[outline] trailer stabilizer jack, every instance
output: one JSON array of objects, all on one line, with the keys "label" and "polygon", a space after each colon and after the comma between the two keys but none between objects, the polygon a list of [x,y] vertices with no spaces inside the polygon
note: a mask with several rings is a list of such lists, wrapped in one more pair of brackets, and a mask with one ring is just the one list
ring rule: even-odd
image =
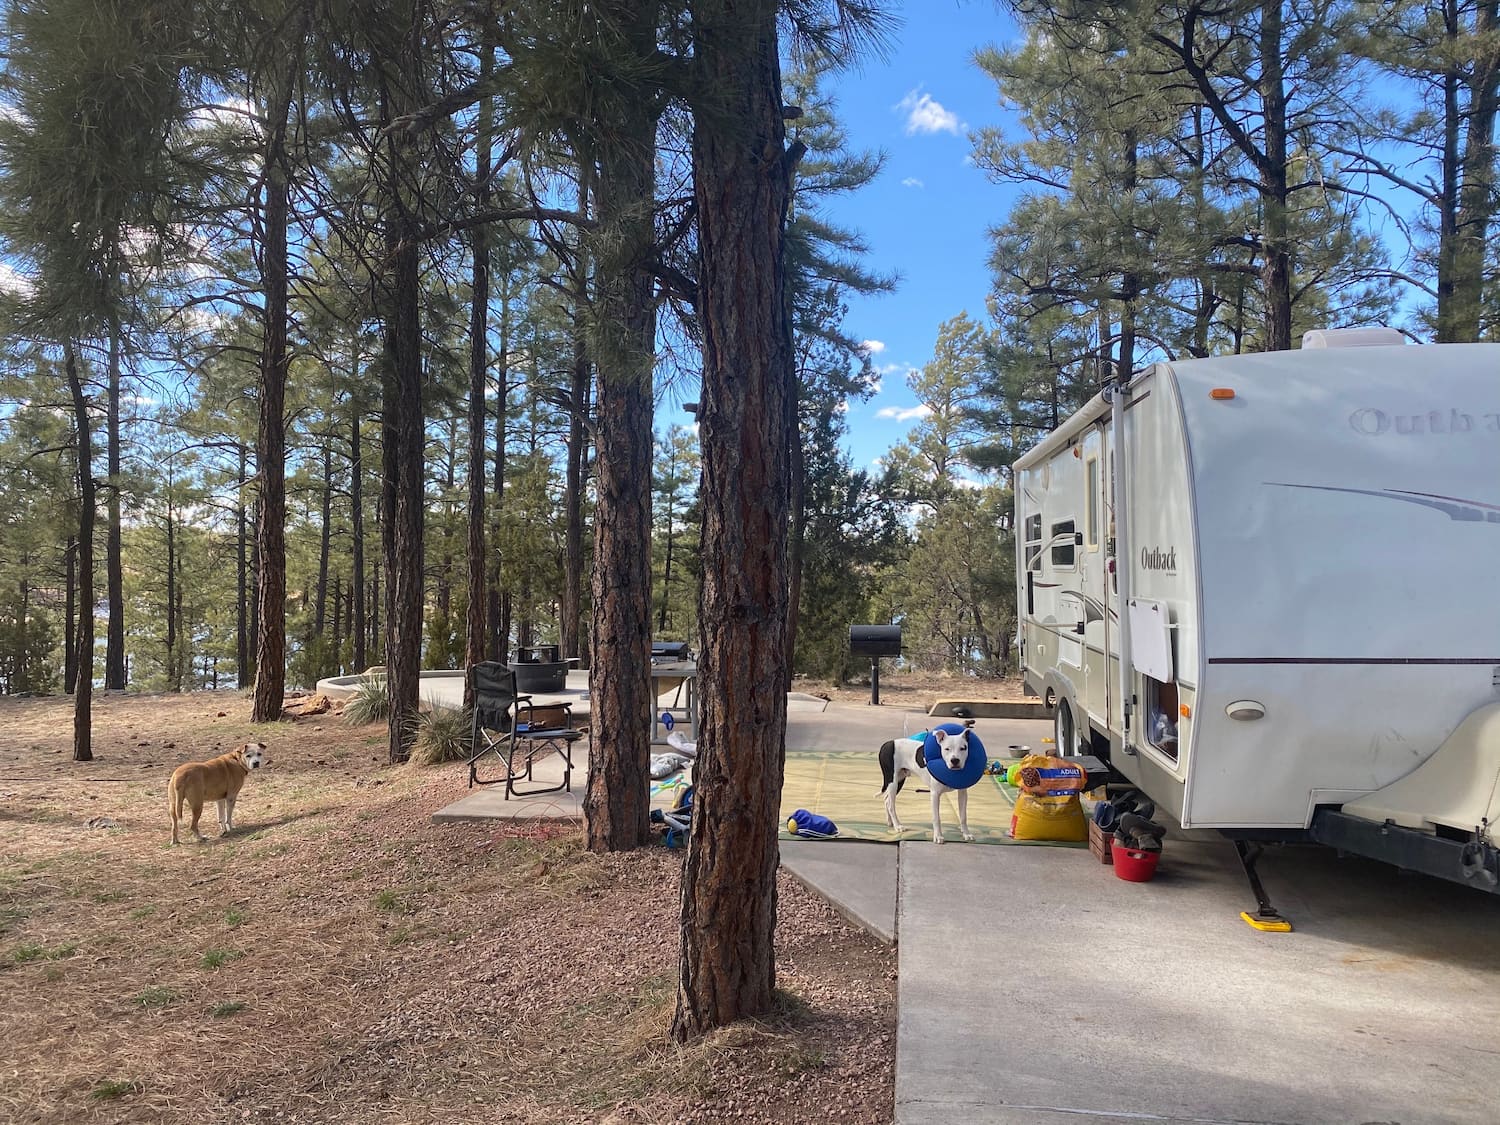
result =
[{"label": "trailer stabilizer jack", "polygon": [[1248,911],[1242,911],[1239,917],[1254,929],[1264,932],[1291,932],[1293,928],[1290,922],[1279,913],[1270,902],[1256,870],[1256,865],[1263,851],[1261,845],[1254,845],[1237,839],[1233,844],[1258,903],[1258,910],[1253,914]]}]

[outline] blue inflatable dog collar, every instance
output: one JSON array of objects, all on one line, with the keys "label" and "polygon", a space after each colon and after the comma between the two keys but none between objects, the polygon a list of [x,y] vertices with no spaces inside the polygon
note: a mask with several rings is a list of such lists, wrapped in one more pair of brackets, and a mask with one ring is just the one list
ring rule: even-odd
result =
[{"label": "blue inflatable dog collar", "polygon": [[974,730],[958,723],[951,722],[940,724],[936,727],[951,735],[961,734],[968,729],[969,754],[964,767],[957,771],[950,769],[941,757],[938,741],[934,733],[927,732],[923,745],[923,753],[927,770],[934,779],[952,789],[965,789],[974,786],[984,774],[987,763],[985,748]]}]

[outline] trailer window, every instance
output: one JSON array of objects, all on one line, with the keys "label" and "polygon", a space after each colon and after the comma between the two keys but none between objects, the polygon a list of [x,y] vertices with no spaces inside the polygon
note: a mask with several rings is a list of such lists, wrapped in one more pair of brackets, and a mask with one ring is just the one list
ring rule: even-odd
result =
[{"label": "trailer window", "polygon": [[1176,682],[1166,683],[1143,675],[1147,708],[1147,738],[1151,745],[1174,761],[1178,759],[1178,727],[1179,703]]},{"label": "trailer window", "polygon": [[1099,546],[1099,459],[1091,456],[1086,463],[1086,544],[1089,550],[1097,550]]},{"label": "trailer window", "polygon": [[1051,562],[1054,567],[1068,569],[1075,567],[1075,521],[1070,519],[1051,524]]},{"label": "trailer window", "polygon": [[1025,523],[1026,565],[1028,570],[1041,570],[1042,538],[1042,518],[1040,514],[1033,514],[1027,518]]}]

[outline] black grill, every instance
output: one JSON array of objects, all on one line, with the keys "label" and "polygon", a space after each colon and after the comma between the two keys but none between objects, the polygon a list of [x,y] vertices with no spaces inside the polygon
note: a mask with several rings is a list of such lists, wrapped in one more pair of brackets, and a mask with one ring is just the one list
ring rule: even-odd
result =
[{"label": "black grill", "polygon": [[880,657],[892,657],[901,655],[902,647],[901,625],[897,624],[887,625],[851,625],[849,641],[851,656]]}]

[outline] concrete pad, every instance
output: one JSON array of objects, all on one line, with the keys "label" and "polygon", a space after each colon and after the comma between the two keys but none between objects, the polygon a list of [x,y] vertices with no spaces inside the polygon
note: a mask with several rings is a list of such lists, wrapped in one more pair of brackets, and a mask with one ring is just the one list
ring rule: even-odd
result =
[{"label": "concrete pad", "polygon": [[967,717],[981,718],[1034,719],[1051,719],[1051,713],[1040,700],[1027,701],[1017,700],[979,700],[943,699],[935,702],[927,712],[932,717],[955,717],[959,708],[968,711]]},{"label": "concrete pad", "polygon": [[1500,1080],[1500,900],[1462,887],[1315,848],[1269,853],[1260,866],[1269,894],[1297,928],[1292,934],[1258,934],[1237,917],[1254,904],[1230,846],[1172,840],[1153,883],[1128,885],[1082,851],[902,844],[900,860],[900,955],[896,1119],[900,1123],[1067,1123],[1141,1121],[1348,1123],[1493,1123]]},{"label": "concrete pad", "polygon": [[[506,798],[503,783],[491,784],[464,790],[463,796],[433,814],[434,823],[495,820],[582,820],[583,814],[582,801],[588,785],[589,753],[585,741],[574,746],[571,790]],[[523,789],[560,784],[563,777],[562,760],[554,753],[535,762],[532,781],[519,783]],[[650,805],[653,809],[668,809],[676,803],[677,790],[666,788],[652,794]],[[481,762],[480,777],[503,776],[503,766],[497,758],[489,757]],[[691,766],[684,777],[691,783]]]},{"label": "concrete pad", "polygon": [[781,866],[808,889],[826,900],[847,919],[887,944],[894,944],[897,934],[896,916],[898,848],[885,844],[850,841],[782,840],[780,844]]}]

